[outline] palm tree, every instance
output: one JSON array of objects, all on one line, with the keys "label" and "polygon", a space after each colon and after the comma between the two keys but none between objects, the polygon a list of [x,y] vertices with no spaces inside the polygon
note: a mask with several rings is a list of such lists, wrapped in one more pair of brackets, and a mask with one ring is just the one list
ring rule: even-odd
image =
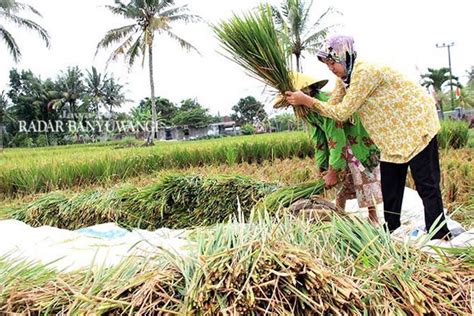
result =
[{"label": "palm tree", "polygon": [[436,104],[437,108],[441,111],[441,118],[445,119],[442,106],[442,88],[445,83],[448,82],[448,85],[459,86],[459,80],[457,76],[453,76],[451,81],[450,79],[450,72],[449,68],[444,67],[438,69],[428,68],[428,73],[420,75],[423,80],[421,85],[427,88],[431,87],[435,90],[433,92],[436,100]]},{"label": "palm tree", "polygon": [[61,74],[57,80],[57,91],[56,91],[59,96],[58,98],[50,102],[50,106],[60,110],[66,107],[69,115],[70,113],[76,122],[78,122],[79,107],[83,105],[78,102],[82,102],[84,95],[85,91],[85,87],[83,81],[83,74],[79,68],[76,66],[74,67],[69,67],[66,72]]},{"label": "palm tree", "polygon": [[283,40],[287,45],[292,54],[295,55],[297,71],[302,72],[301,61],[304,51],[314,53],[322,46],[322,42],[334,25],[327,26],[323,26],[326,15],[333,13],[340,13],[332,7],[329,8],[317,19],[315,23],[311,24],[310,17],[310,12],[313,2],[312,0],[308,2],[304,0],[284,0],[279,7],[273,5],[272,11],[275,23],[281,32]]},{"label": "palm tree", "polygon": [[126,99],[126,98],[123,90],[124,86],[116,82],[113,76],[104,82],[103,89],[103,103],[105,108],[109,111],[110,117],[113,117],[113,108],[120,108],[125,102],[130,101]]},{"label": "palm tree", "polygon": [[127,4],[119,0],[115,0],[115,5],[106,7],[114,14],[119,15],[127,19],[133,20],[133,23],[117,28],[108,31],[102,40],[98,43],[97,50],[101,48],[107,49],[112,44],[119,43],[119,46],[113,51],[109,60],[116,60],[119,56],[123,55],[131,68],[138,57],[142,55],[142,66],[146,55],[148,54],[152,117],[152,134],[148,141],[151,144],[156,136],[156,130],[157,116],[155,104],[155,91],[153,61],[153,47],[155,40],[155,35],[166,35],[175,40],[185,49],[189,51],[193,50],[197,52],[196,48],[173,32],[172,25],[175,22],[196,22],[202,19],[199,16],[190,14],[187,5],[181,6],[176,6],[173,0],[132,0]]},{"label": "palm tree", "polygon": [[[50,39],[47,31],[34,21],[23,18],[17,15],[20,11],[29,11],[36,15],[41,17],[41,14],[34,8],[32,6],[20,3],[13,0],[0,0],[0,18],[17,26],[29,29],[37,33],[45,43],[48,48],[50,47]],[[0,25],[0,38],[6,43],[7,47],[15,62],[19,61],[21,57],[21,52],[12,34],[2,25]]]},{"label": "palm tree", "polygon": [[100,109],[100,105],[104,104],[105,84],[108,79],[106,74],[103,75],[97,71],[96,67],[92,67],[91,71],[87,70],[87,77],[85,78],[86,92],[87,96],[85,98],[87,104],[91,105],[90,110],[95,112],[96,116],[99,116]]},{"label": "palm tree", "polygon": [[[450,72],[449,68],[444,67],[439,69],[428,68],[428,73],[421,75],[421,78],[425,80],[423,80],[422,85],[428,88],[428,87],[432,86],[435,90],[438,93],[442,91],[442,87],[445,83],[450,81]],[[458,77],[453,76],[453,85],[458,85]]]}]

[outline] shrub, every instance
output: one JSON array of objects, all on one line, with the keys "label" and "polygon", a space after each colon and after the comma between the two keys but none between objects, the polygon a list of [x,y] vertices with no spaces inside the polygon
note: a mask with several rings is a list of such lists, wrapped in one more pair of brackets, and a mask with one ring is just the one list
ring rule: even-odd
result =
[{"label": "shrub", "polygon": [[447,119],[449,120],[443,120],[441,124],[441,130],[438,136],[439,146],[444,149],[451,147],[456,149],[466,147],[468,143],[469,133],[469,124],[464,121],[456,121]]},{"label": "shrub", "polygon": [[243,135],[250,135],[255,134],[256,128],[251,124],[248,123],[241,126],[241,131]]}]

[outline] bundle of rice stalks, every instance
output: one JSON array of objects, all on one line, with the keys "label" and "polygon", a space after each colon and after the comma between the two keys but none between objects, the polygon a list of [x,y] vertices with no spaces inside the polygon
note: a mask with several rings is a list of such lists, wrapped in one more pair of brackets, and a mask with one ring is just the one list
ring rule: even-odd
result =
[{"label": "bundle of rice stalks", "polygon": [[130,185],[126,185],[107,191],[94,190],[74,195],[69,197],[61,193],[55,192],[45,195],[21,208],[14,211],[11,217],[34,226],[48,225],[61,228],[74,229],[110,222],[115,222],[122,226],[133,228],[155,229],[161,227],[180,228],[209,225],[226,221],[231,215],[240,212],[247,218],[252,208],[267,195],[276,189],[277,185],[256,181],[248,177],[238,176],[219,176],[205,177],[197,175],[167,175],[158,182],[138,189]]},{"label": "bundle of rice stalks", "polygon": [[270,212],[275,212],[279,209],[288,207],[295,201],[302,199],[308,198],[314,195],[322,194],[325,187],[325,183],[323,179],[317,179],[319,180],[307,182],[295,185],[281,188],[270,194],[259,204],[259,208],[268,210]]},{"label": "bundle of rice stalks", "polygon": [[225,311],[231,314],[242,315],[260,314],[281,315],[303,315],[328,313],[333,314],[342,314],[363,309],[362,296],[364,292],[357,289],[358,285],[355,278],[335,274],[321,262],[315,259],[311,253],[288,244],[273,240],[268,244],[262,244],[259,240],[249,244],[245,252],[236,247],[226,252],[224,256],[210,256],[201,261],[201,265],[196,273],[196,281],[187,293],[188,304],[188,311],[192,314],[205,314],[214,315]]},{"label": "bundle of rice stalks", "polygon": [[200,223],[200,225],[207,225],[224,222],[229,219],[230,215],[235,214],[237,210],[241,212],[246,219],[249,216],[251,209],[262,199],[268,194],[276,189],[276,185],[259,182],[247,177],[237,176],[217,176],[213,177],[191,176],[184,177],[182,176],[171,175],[164,178],[161,183],[160,200],[161,207],[160,211],[163,218],[162,225],[167,227],[180,228],[189,227],[189,223]]},{"label": "bundle of rice stalks", "polygon": [[[289,57],[288,50],[284,47],[284,43],[280,40],[273,21],[271,8],[267,5],[262,5],[254,13],[250,12],[241,16],[234,15],[227,21],[222,21],[213,28],[225,51],[229,54],[228,58],[233,61],[246,70],[249,75],[274,89],[278,92],[282,94],[287,91],[294,91],[293,83],[289,69]],[[295,113],[299,118],[306,117],[309,111],[308,107],[300,106],[294,106]],[[289,106],[285,99],[281,99],[280,103],[274,107],[280,107]]]}]

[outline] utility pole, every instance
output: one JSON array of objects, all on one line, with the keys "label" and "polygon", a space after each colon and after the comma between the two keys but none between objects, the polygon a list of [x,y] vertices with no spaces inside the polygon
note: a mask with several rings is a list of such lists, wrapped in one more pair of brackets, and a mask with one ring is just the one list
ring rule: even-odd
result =
[{"label": "utility pole", "polygon": [[450,83],[451,99],[452,109],[454,109],[454,97],[453,90],[452,73],[451,62],[450,49],[453,45],[454,47],[454,42],[453,42],[449,44],[442,43],[444,44],[440,44],[442,45],[436,44],[437,49],[438,48],[447,48],[448,50],[448,57],[450,76]]}]

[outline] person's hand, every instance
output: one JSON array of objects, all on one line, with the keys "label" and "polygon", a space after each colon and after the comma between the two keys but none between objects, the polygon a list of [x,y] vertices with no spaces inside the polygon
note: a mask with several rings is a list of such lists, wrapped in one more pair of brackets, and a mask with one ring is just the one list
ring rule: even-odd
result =
[{"label": "person's hand", "polygon": [[325,182],[326,186],[326,188],[330,188],[336,185],[338,181],[337,174],[332,168],[329,168],[329,169],[326,174],[323,178]]},{"label": "person's hand", "polygon": [[287,102],[291,104],[292,105],[304,105],[308,107],[312,106],[314,101],[313,98],[307,95],[300,91],[290,92],[292,91],[286,91],[285,94]]}]

